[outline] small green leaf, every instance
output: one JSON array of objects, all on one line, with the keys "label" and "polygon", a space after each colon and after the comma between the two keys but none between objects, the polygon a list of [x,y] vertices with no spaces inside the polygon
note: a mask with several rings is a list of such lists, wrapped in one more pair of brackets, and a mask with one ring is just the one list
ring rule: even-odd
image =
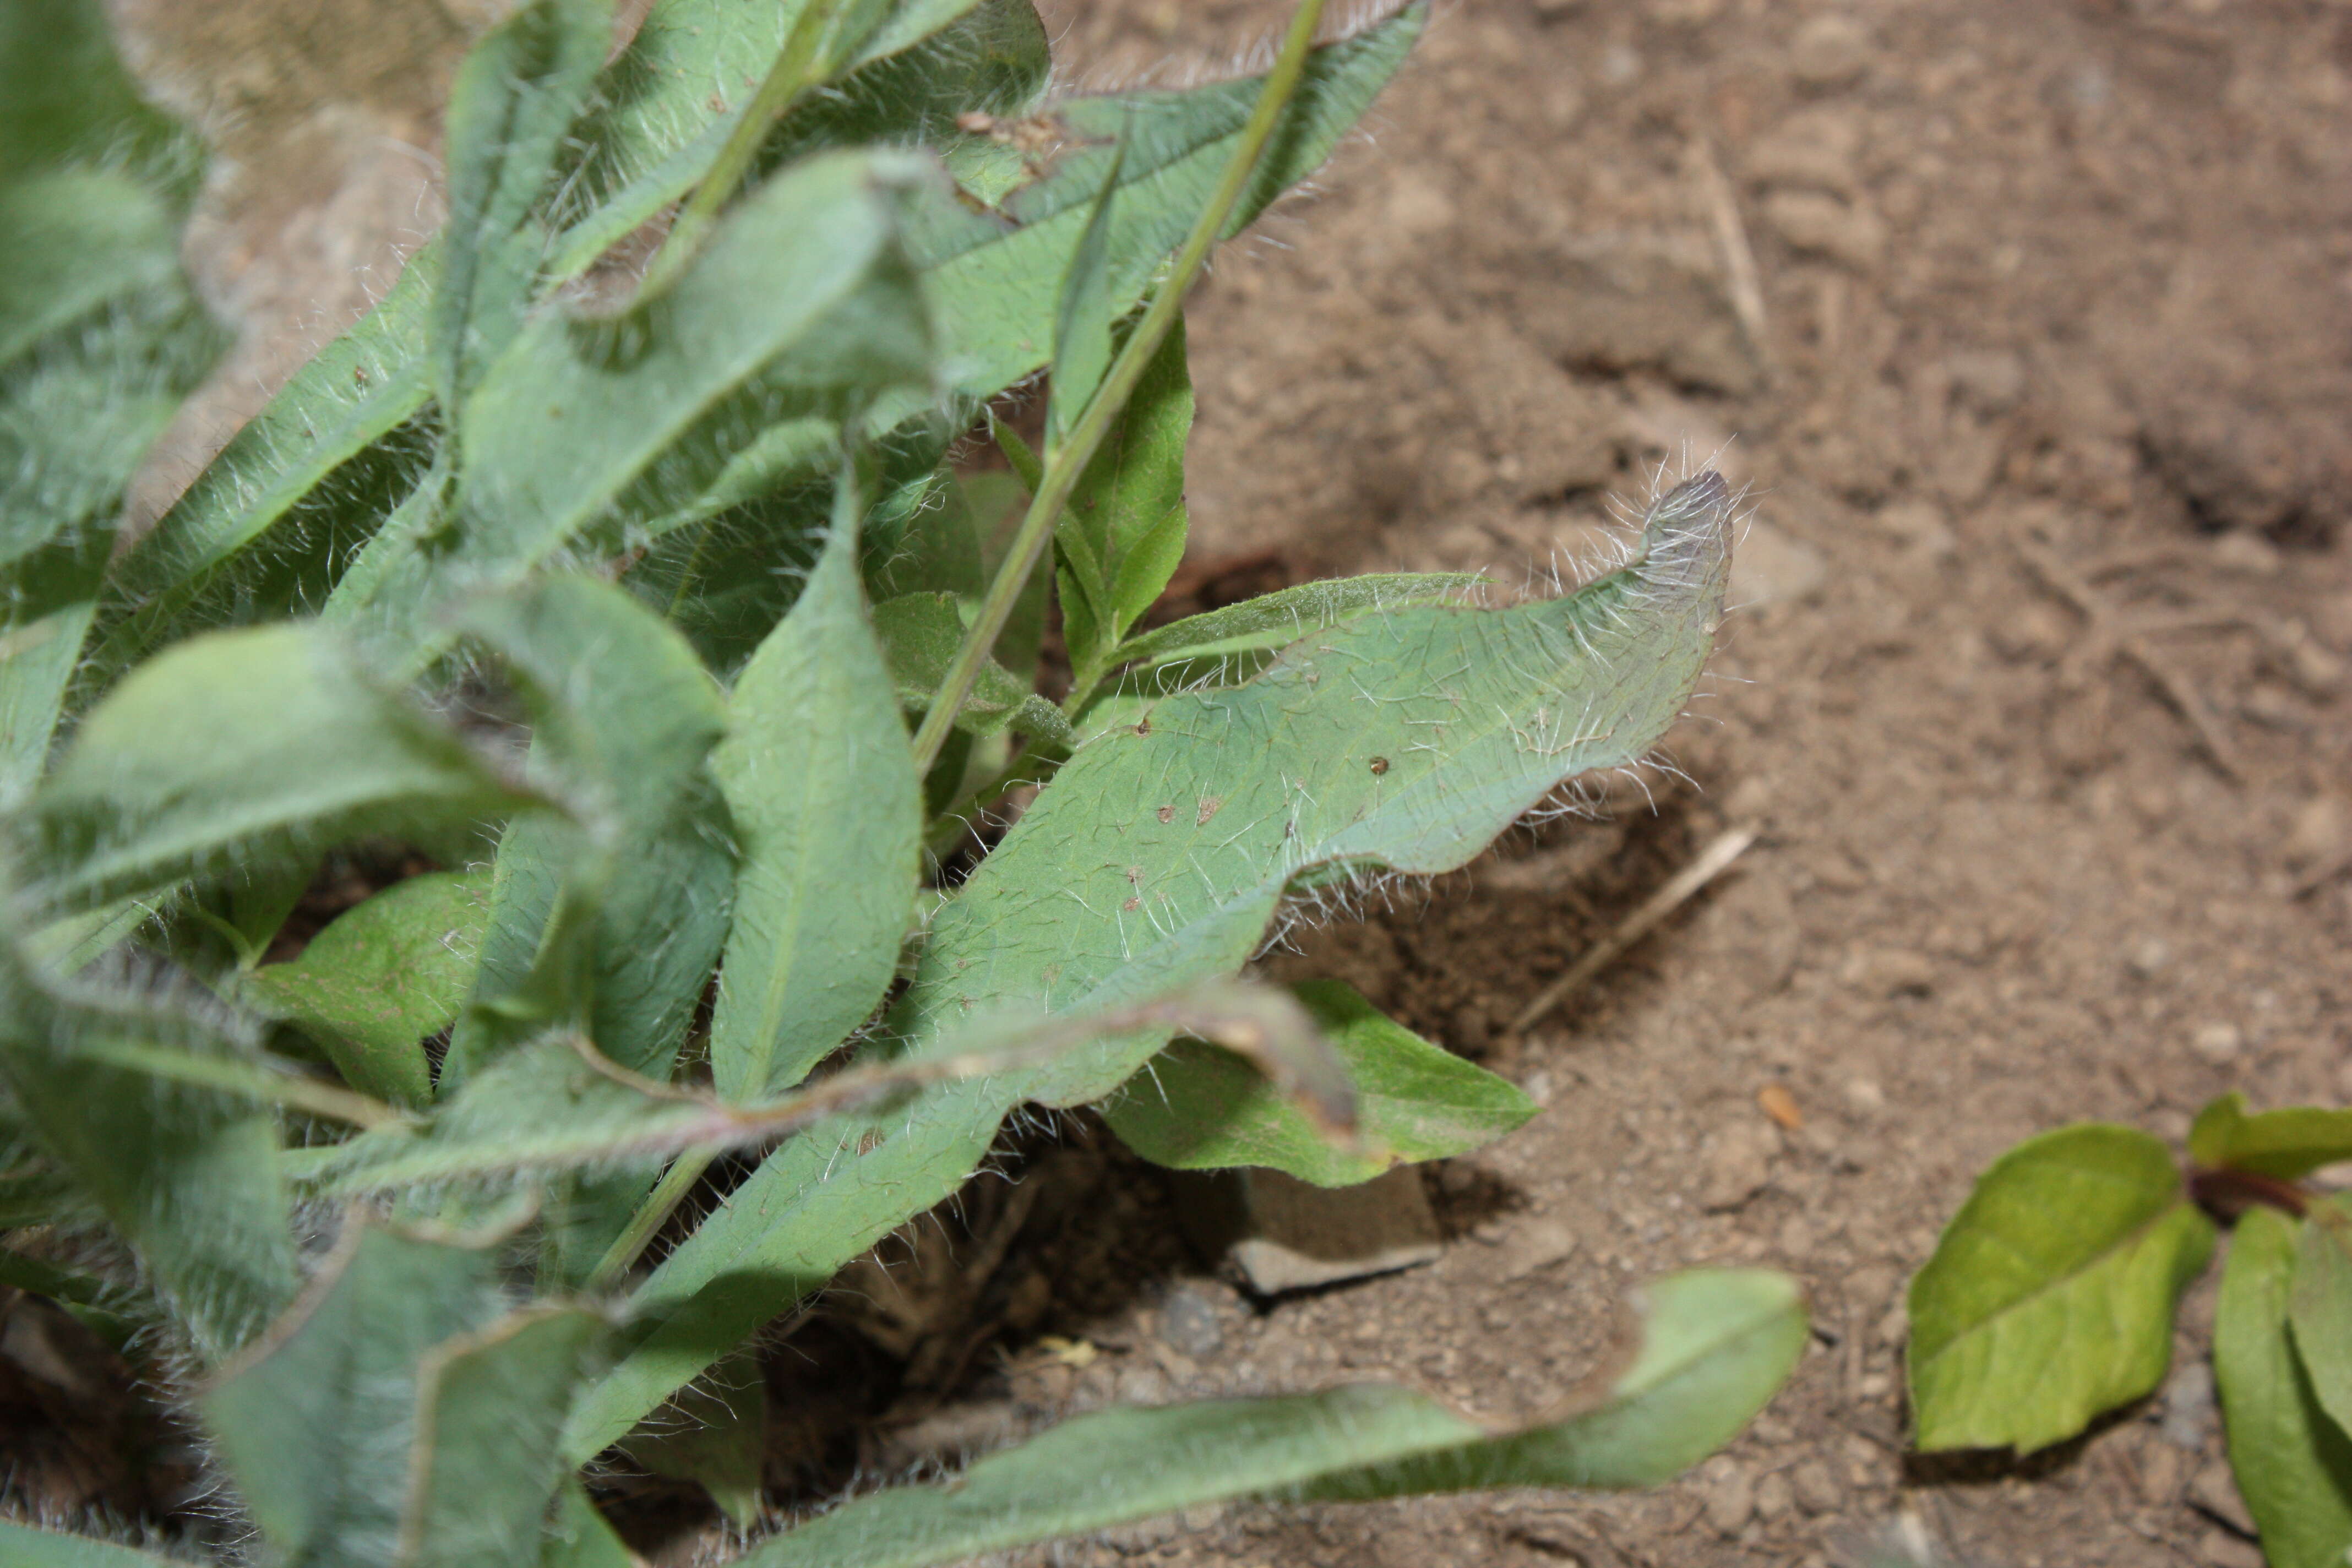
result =
[{"label": "small green leaf", "polygon": [[881,647],[866,617],[856,571],[856,486],[844,484],[845,510],[800,601],[747,666],[733,692],[731,730],[712,762],[735,822],[744,854],[712,1023],[710,1054],[717,1091],[730,1101],[753,1100],[795,1084],[876,1008],[896,972],[900,942],[913,922],[922,829],[919,783]]},{"label": "small green leaf", "polygon": [[297,1025],[324,1048],[349,1084],[365,1093],[404,1105],[422,1106],[432,1100],[431,1077],[422,1042],[452,1024],[472,984],[487,914],[490,879],[481,872],[427,874],[408,879],[362,901],[330,923],[293,962],[262,967],[245,977],[245,996]]},{"label": "small green leaf", "polygon": [[1664,1278],[1643,1289],[1641,1351],[1597,1404],[1516,1432],[1494,1435],[1423,1394],[1389,1384],[1360,1384],[1314,1394],[1111,1410],[1075,1418],[1015,1448],[986,1458],[947,1484],[900,1488],[845,1506],[747,1554],[741,1568],[923,1568],[1231,1498],[1360,1500],[1417,1492],[1521,1486],[1611,1488],[1655,1485],[1685,1470],[1736,1436],[1780,1386],[1804,1347],[1808,1328],[1801,1294],[1792,1280],[1765,1272],[1699,1270]]},{"label": "small green leaf", "polygon": [[1397,1163],[1447,1158],[1484,1145],[1525,1123],[1538,1109],[1517,1087],[1404,1029],[1341,982],[1315,981],[1293,988],[1345,1065],[1359,1099],[1361,1149],[1339,1148],[1260,1073],[1231,1054],[1200,1041],[1180,1038],[1099,1108],[1123,1142],[1156,1163],[1181,1170],[1254,1166],[1276,1169],[1318,1185],[1339,1186],[1368,1181]]},{"label": "small green leaf", "polygon": [[[532,1568],[541,1559],[544,1520],[569,1472],[557,1449],[566,1414],[606,1326],[597,1314],[576,1308],[541,1304],[518,1310],[472,1333],[460,1335],[426,1352],[418,1367],[415,1439],[408,1461],[397,1563],[404,1568]],[[369,1561],[346,1542],[343,1561]]]},{"label": "small green leaf", "polygon": [[597,1510],[576,1477],[567,1478],[561,1490],[543,1547],[541,1568],[642,1568],[642,1561],[630,1552]]},{"label": "small green leaf", "polygon": [[1189,531],[1183,499],[1184,456],[1194,411],[1181,316],[1149,365],[1074,490],[1059,530],[1082,539],[1102,574],[1094,615],[1068,642],[1082,682],[1090,684],[1095,672],[1108,664],[1105,654],[1157,600],[1181,561]]},{"label": "small green leaf", "polygon": [[1123,134],[1117,142],[1061,282],[1055,319],[1052,383],[1048,404],[1046,448],[1049,456],[1067,435],[1092,398],[1111,362],[1113,317],[1108,268],[1108,244],[1112,208],[1118,188],[1128,141]]},{"label": "small green leaf", "polygon": [[2179,1171],[2160,1140],[2131,1129],[2087,1122],[2041,1135],[2013,1148],[1986,1171],[1910,1288],[1909,1377],[1921,1450],[2011,1446],[2026,1454],[2074,1436],[2103,1412],[2146,1394],[2160,1382],[2168,1363],[2174,1303],[2210,1257],[2214,1227],[2189,1200]]},{"label": "small green leaf", "polygon": [[2243,1092],[2232,1090],[2212,1100],[2200,1110],[2189,1134],[2189,1153],[2197,1164],[2214,1169],[2239,1170],[2293,1182],[2327,1165],[2352,1160],[2352,1111],[2305,1106],[2248,1115]]},{"label": "small green leaf", "polygon": [[2314,1204],[2298,1243],[2290,1299],[2290,1317],[2298,1354],[2318,1403],[2342,1431],[2352,1435],[2352,1210],[2341,1196]]},{"label": "small green leaf", "polygon": [[353,1221],[299,1301],[196,1402],[239,1495],[266,1538],[285,1561],[338,1564],[394,1561],[410,1489],[411,1449],[417,1429],[420,1362],[435,1347],[489,1324],[499,1313],[494,1256],[484,1247],[447,1245]]},{"label": "small green leaf", "polygon": [[767,1404],[763,1372],[756,1353],[733,1356],[683,1390],[620,1447],[633,1458],[656,1474],[699,1484],[738,1529],[750,1530],[761,1517]]},{"label": "small green leaf", "polygon": [[537,215],[569,130],[612,44],[612,0],[528,0],[477,42],[457,73],[445,117],[449,216],[442,229],[442,268],[426,327],[437,396],[446,416],[457,416],[482,370],[519,331],[550,239]]},{"label": "small green leaf", "polygon": [[2270,1568],[2340,1568],[2352,1543],[2352,1439],[2325,1414],[2289,1331],[2301,1224],[2275,1211],[2260,1206],[2248,1210],[2235,1226],[2220,1290],[2214,1330],[2214,1370],[2225,1418],[2230,1459],[2239,1489],[2260,1531],[2263,1551]]},{"label": "small green leaf", "polygon": [[[955,596],[942,593],[905,595],[874,606],[874,619],[901,702],[915,711],[926,708],[937,693],[966,629]],[[1006,729],[1060,744],[1073,743],[1076,736],[1059,711],[992,658],[983,662],[955,722],[964,731],[986,736]]]},{"label": "small green leaf", "polygon": [[555,575],[471,607],[465,623],[477,638],[503,656],[530,704],[535,723],[529,775],[570,814],[533,813],[510,825],[499,847],[479,976],[444,1065],[444,1086],[459,1080],[508,1043],[558,1021],[583,1025],[607,1056],[635,1071],[664,1076],[683,1038],[724,936],[733,864],[725,842],[724,812],[705,760],[727,723],[719,693],[682,637],[625,592],[593,578]]},{"label": "small green leaf", "polygon": [[499,817],[530,800],[447,728],[362,671],[330,637],[303,625],[282,625],[194,637],[143,666],[91,713],[18,825],[36,895],[61,914],[257,857],[288,858],[355,836]]},{"label": "small green leaf", "polygon": [[1168,624],[1127,640],[1116,651],[1112,662],[1145,667],[1228,658],[1238,654],[1275,652],[1317,632],[1329,630],[1353,616],[1376,611],[1390,612],[1462,599],[1485,580],[1474,574],[1390,574],[1310,582]]}]

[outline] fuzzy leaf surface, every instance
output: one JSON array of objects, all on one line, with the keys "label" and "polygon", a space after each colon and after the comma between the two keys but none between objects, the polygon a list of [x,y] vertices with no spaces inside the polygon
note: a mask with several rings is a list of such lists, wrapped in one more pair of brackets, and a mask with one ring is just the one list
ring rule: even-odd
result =
[{"label": "fuzzy leaf surface", "polygon": [[920,783],[880,644],[867,618],[857,568],[856,511],[840,518],[800,600],[747,665],[731,695],[730,731],[711,761],[743,847],[732,923],[729,931],[709,1046],[715,1085],[721,1098],[740,1102],[792,1087],[874,1011],[895,974],[900,943],[913,921],[921,836]]},{"label": "fuzzy leaf surface", "polygon": [[476,1333],[462,1335],[426,1352],[419,1372],[415,1444],[409,1460],[399,1563],[402,1568],[533,1568],[541,1558],[544,1521],[568,1471],[557,1449],[564,1417],[606,1325],[597,1314],[582,1309],[542,1304],[513,1311]]},{"label": "fuzzy leaf surface", "polygon": [[2263,1552],[2271,1568],[2336,1568],[2352,1544],[2352,1439],[2326,1415],[2289,1330],[2301,1223],[2259,1205],[2242,1215],[2234,1229],[2217,1303],[2213,1349],[2215,1376],[2225,1417],[2229,1458],[2241,1493],[2260,1531]]},{"label": "fuzzy leaf surface", "polygon": [[982,1459],[946,1486],[902,1487],[845,1507],[748,1554],[743,1568],[921,1568],[1231,1498],[1360,1500],[1413,1492],[1522,1486],[1612,1488],[1654,1485],[1674,1477],[1737,1435],[1779,1388],[1802,1350],[1808,1328],[1801,1294],[1790,1279],[1761,1271],[1699,1270],[1666,1277],[1643,1289],[1641,1349],[1597,1405],[1522,1430],[1493,1434],[1423,1394],[1390,1384],[1360,1384],[1314,1394],[1111,1410],[1075,1418],[1017,1447]]},{"label": "fuzzy leaf surface", "polygon": [[[1152,709],[1147,731],[1110,734],[1079,752],[939,915],[892,1023],[912,1053],[934,1049],[968,1018],[1003,1013],[1106,1011],[1234,972],[1255,950],[1286,891],[1302,877],[1377,868],[1429,876],[1460,866],[1570,776],[1640,758],[1678,715],[1711,649],[1728,565],[1729,491],[1711,474],[1678,488],[1654,508],[1642,560],[1567,598],[1491,612],[1442,605],[1362,618],[1297,644],[1248,687],[1171,698]],[[657,1268],[638,1294],[644,1340],[581,1407],[571,1446],[575,1458],[593,1453],[740,1338],[903,1222],[950,1193],[1022,1100],[1069,1106],[1102,1098],[1150,1059],[1168,1032],[1134,1030],[1032,1069],[934,1089],[910,1116],[846,1117],[791,1140]]]},{"label": "fuzzy leaf surface", "polygon": [[482,368],[516,335],[533,291],[549,237],[536,215],[572,121],[606,56],[613,30],[612,0],[527,0],[475,45],[458,72],[446,113],[449,216],[442,229],[442,268],[426,326],[437,398],[446,412],[461,409]]},{"label": "fuzzy leaf surface", "polygon": [[486,1249],[434,1241],[359,1223],[354,1217],[341,1245],[285,1318],[196,1401],[241,1497],[267,1539],[284,1560],[339,1567],[394,1563],[401,1544],[418,1421],[420,1363],[435,1347],[484,1328],[499,1314],[492,1255]]},{"label": "fuzzy leaf surface", "polygon": [[586,576],[552,576],[470,608],[466,624],[476,638],[502,656],[525,693],[535,721],[529,775],[548,797],[569,804],[569,816],[537,812],[511,825],[501,842],[494,871],[489,921],[473,998],[445,1065],[445,1082],[455,1083],[518,1036],[561,1020],[583,1025],[607,1056],[635,1071],[666,1075],[724,939],[732,869],[719,804],[705,762],[727,723],[720,695],[683,638],[625,591]]},{"label": "fuzzy leaf surface", "polygon": [[172,1568],[184,1560],[152,1554],[113,1542],[0,1520],[0,1558],[19,1568]]},{"label": "fuzzy leaf surface", "polygon": [[[881,639],[899,700],[916,711],[926,708],[938,690],[966,629],[954,595],[944,593],[917,593],[887,600],[874,607],[875,628]],[[955,721],[958,728],[972,734],[992,734],[1006,729],[1059,743],[1071,743],[1076,736],[1061,713],[993,658],[984,661]]]},{"label": "fuzzy leaf surface", "polygon": [[331,635],[299,624],[253,628],[193,638],[144,665],[91,713],[17,824],[33,892],[57,912],[84,910],[243,858],[279,857],[363,834],[397,832],[414,825],[456,826],[503,816],[529,799],[446,728],[361,669]]},{"label": "fuzzy leaf surface", "polygon": [[325,1050],[347,1082],[362,1092],[400,1104],[421,1107],[432,1099],[431,1077],[423,1041],[452,1024],[471,987],[487,916],[488,877],[477,873],[430,873],[405,879],[367,899],[330,923],[289,963],[262,966],[245,979],[244,995],[298,1026]]},{"label": "fuzzy leaf surface", "polygon": [[297,1279],[285,1191],[274,1166],[275,1121],[233,1097],[202,1089],[163,1083],[97,1058],[110,1045],[167,1043],[210,1054],[229,1048],[171,1010],[41,974],[11,937],[0,942],[0,1072],[27,1136],[70,1181],[75,1201],[92,1203],[137,1253],[164,1302],[203,1355],[218,1358],[247,1342],[293,1297]]},{"label": "fuzzy leaf surface", "polygon": [[1373,611],[1391,611],[1459,599],[1485,581],[1475,574],[1384,574],[1309,582],[1182,619],[1129,638],[1115,653],[1118,662],[1145,667],[1222,658],[1234,654],[1276,651],[1318,632],[1330,630],[1346,618]]},{"label": "fuzzy leaf surface", "polygon": [[1311,981],[1292,988],[1344,1062],[1359,1100],[1362,1149],[1338,1147],[1259,1073],[1229,1053],[1198,1040],[1178,1039],[1099,1108],[1122,1142],[1153,1163],[1177,1169],[1273,1168],[1319,1186],[1345,1186],[1370,1180],[1395,1163],[1453,1157],[1493,1142],[1532,1119],[1538,1108],[1517,1087],[1402,1027],[1342,982]]},{"label": "fuzzy leaf surface", "polygon": [[1101,578],[1090,602],[1064,591],[1065,637],[1076,668],[1087,677],[1108,663],[1107,652],[1157,600],[1181,561],[1189,531],[1183,502],[1183,463],[1194,407],[1180,316],[1073,490],[1056,536],[1075,536]]},{"label": "fuzzy leaf surface", "polygon": [[2202,1108],[2189,1131],[2188,1150],[2193,1162],[2209,1168],[2241,1170],[2293,1182],[2326,1166],[2352,1160],[2352,1111],[2317,1107],[2298,1107],[2249,1114],[2242,1091],[2231,1090]]},{"label": "fuzzy leaf surface", "polygon": [[2189,1200],[2178,1168],[2161,1141],[2133,1129],[2086,1122],[2041,1135],[2011,1149],[1988,1168],[1910,1288],[1909,1377],[1921,1450],[2011,1446],[2026,1454],[2074,1436],[2099,1414],[2153,1390],[2168,1365],[2174,1305],[2212,1253],[2215,1227]]}]

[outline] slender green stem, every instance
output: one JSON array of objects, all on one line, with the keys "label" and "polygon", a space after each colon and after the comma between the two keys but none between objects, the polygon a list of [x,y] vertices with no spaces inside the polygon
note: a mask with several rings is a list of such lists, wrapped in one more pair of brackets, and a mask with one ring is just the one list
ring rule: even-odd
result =
[{"label": "slender green stem", "polygon": [[649,296],[664,289],[693,255],[755,160],[770,131],[803,92],[822,83],[837,63],[819,53],[846,0],[808,0],[772,67],[707,172],[680,209],[660,250],[647,269],[642,290]]},{"label": "slender green stem", "polygon": [[681,1152],[592,1270],[585,1286],[592,1294],[608,1291],[625,1276],[688,1191],[717,1157],[717,1149],[698,1149]]},{"label": "slender green stem", "polygon": [[1065,442],[1049,451],[1031,504],[913,742],[919,769],[927,772],[935,761],[957,714],[1049,541],[1069,495],[1176,320],[1187,292],[1234,211],[1282,112],[1297,87],[1323,7],[1323,0],[1302,0],[1238,144],[1213,193],[1145,313]]},{"label": "slender green stem", "polygon": [[348,1089],[246,1061],[124,1043],[105,1043],[84,1047],[86,1056],[156,1077],[217,1089],[310,1114],[364,1128],[409,1123],[414,1118],[390,1105]]}]

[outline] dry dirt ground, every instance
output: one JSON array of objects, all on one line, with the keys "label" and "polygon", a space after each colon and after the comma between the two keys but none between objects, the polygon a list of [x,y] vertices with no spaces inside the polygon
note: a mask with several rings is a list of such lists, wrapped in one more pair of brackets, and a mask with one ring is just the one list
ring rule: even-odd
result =
[{"label": "dry dirt ground", "polygon": [[[1477,867],[1354,923],[1300,932],[1274,973],[1343,976],[1422,1032],[1516,1078],[1545,1109],[1517,1136],[1427,1173],[1449,1245],[1432,1267],[1296,1299],[1253,1302],[1184,1249],[1171,1188],[1081,1119],[1023,1146],[883,1285],[874,1271],[771,1359],[771,1494],[782,1501],[1100,1405],[1402,1376],[1485,1415],[1530,1415],[1591,1366],[1629,1283],[1689,1263],[1770,1262],[1809,1282],[1819,1328],[1792,1385],[1726,1455],[1660,1493],[1601,1499],[1535,1493],[1305,1511],[1219,1510],[1034,1554],[1027,1563],[1644,1568],[1844,1563],[1887,1533],[1979,1568],[2258,1564],[2225,1471],[2203,1345],[2210,1286],[2192,1295],[2166,1392],[2029,1465],[1906,1459],[1900,1292],[1982,1163],[2024,1134],[2077,1118],[2114,1118],[2177,1136],[2207,1096],[2242,1086],[2258,1105],[2352,1096],[2352,7],[2314,0],[1455,1],[1322,186],[1223,256],[1191,315],[1202,418],[1192,458],[1200,596],[1343,570],[1482,566],[1515,587],[1577,557],[1664,461],[1712,458],[1753,489],[1737,616],[1669,773],[1610,795],[1611,819],[1517,836]],[[1078,85],[1216,71],[1279,18],[1265,0],[1052,0],[1061,55]],[[1727,825],[1764,829],[1736,868],[1516,1049],[1497,1026]],[[338,185],[331,167],[309,205],[226,207],[216,295],[283,232],[339,258],[337,200],[381,238],[425,221],[430,193]],[[413,131],[406,87],[304,123],[326,166]],[[689,1562],[711,1544],[707,1510],[652,1488],[630,1518],[656,1561]],[[264,265],[256,310],[331,318]],[[116,0],[130,19],[201,12]]]}]

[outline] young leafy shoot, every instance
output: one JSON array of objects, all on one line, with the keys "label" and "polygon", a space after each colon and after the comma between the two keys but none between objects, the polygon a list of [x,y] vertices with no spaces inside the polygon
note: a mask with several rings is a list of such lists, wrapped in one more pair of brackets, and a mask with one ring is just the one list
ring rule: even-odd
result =
[{"label": "young leafy shoot", "polygon": [[2265,1560],[2273,1568],[2336,1568],[2352,1547],[2352,1438],[2325,1412],[2290,1331],[2300,1224],[2271,1208],[2248,1210],[2236,1226],[2221,1282],[2214,1328],[2214,1372],[2225,1418],[2230,1460],[2241,1492],[2260,1531]]},{"label": "young leafy shoot", "polygon": [[1910,1288],[1908,1369],[1921,1449],[2012,1447],[2027,1454],[2075,1436],[2100,1414],[2156,1388],[2169,1363],[2173,1306],[2211,1255],[2215,1227],[2189,1201],[2174,1158],[2159,1140],[2129,1128],[2084,1123],[2028,1140],[1990,1166]]}]

